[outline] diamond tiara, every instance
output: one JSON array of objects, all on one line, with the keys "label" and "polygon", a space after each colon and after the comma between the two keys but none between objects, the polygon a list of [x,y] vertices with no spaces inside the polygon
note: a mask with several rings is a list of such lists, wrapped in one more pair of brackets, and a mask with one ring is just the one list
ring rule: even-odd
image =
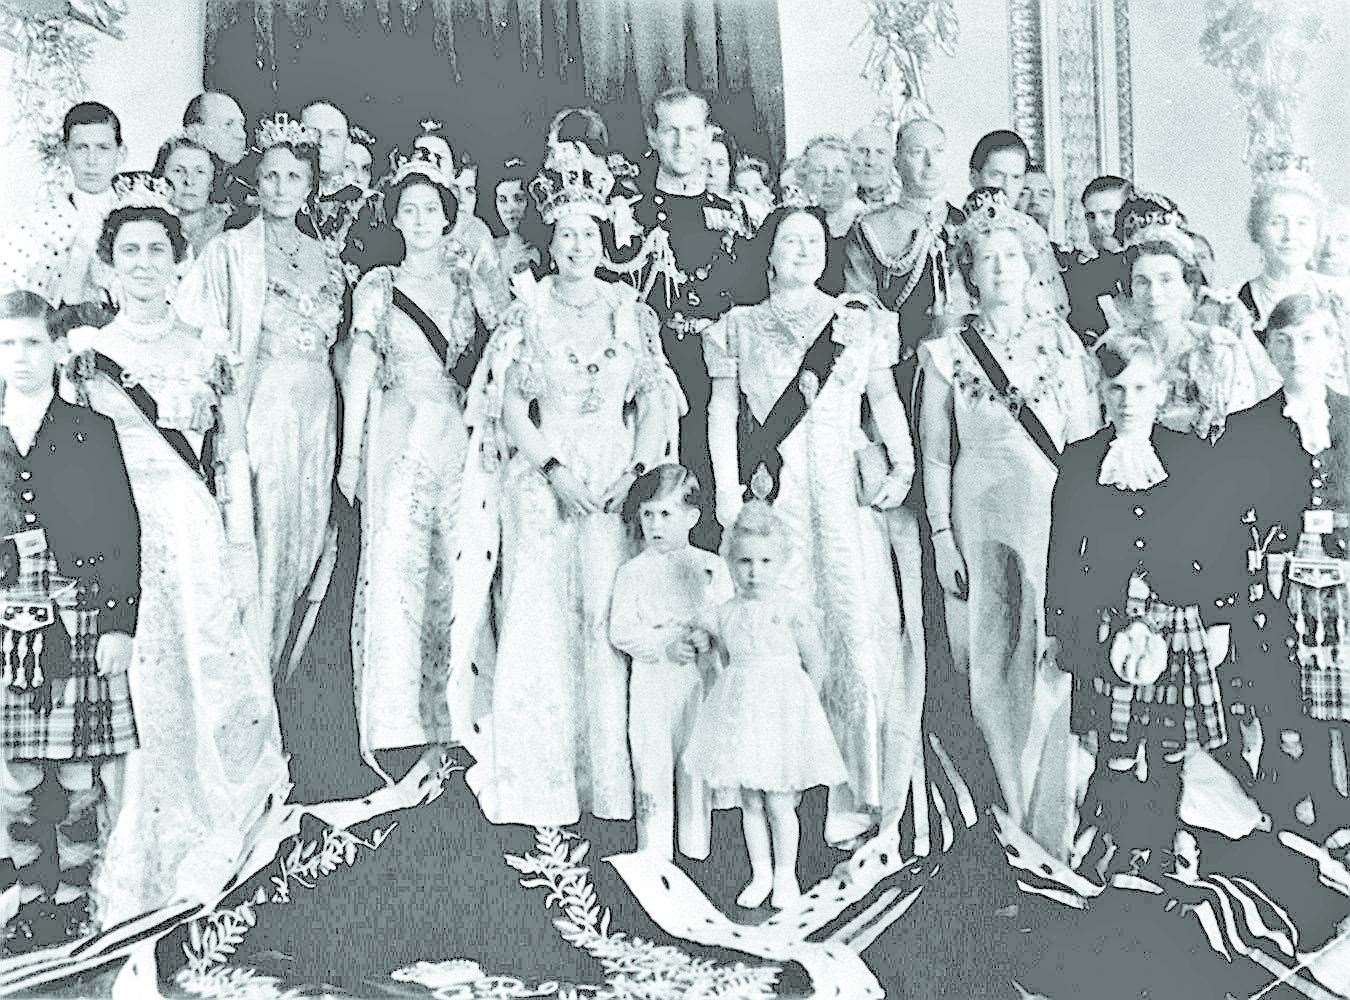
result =
[{"label": "diamond tiara", "polygon": [[273,116],[261,121],[256,131],[256,139],[259,149],[264,151],[279,144],[299,145],[304,144],[317,146],[319,142],[319,135],[317,131],[298,120],[292,118],[285,112],[279,112]]}]

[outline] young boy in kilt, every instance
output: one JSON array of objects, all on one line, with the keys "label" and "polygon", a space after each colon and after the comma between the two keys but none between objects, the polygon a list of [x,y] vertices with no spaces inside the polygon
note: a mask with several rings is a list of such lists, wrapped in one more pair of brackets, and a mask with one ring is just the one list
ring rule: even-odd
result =
[{"label": "young boy in kilt", "polygon": [[117,810],[125,755],[138,744],[127,673],[137,618],[139,587],[139,521],[115,429],[106,417],[63,401],[53,390],[60,349],[50,304],[33,292],[18,291],[0,295],[0,570],[0,810],[19,887],[19,911],[3,928],[7,950],[21,952],[85,933],[92,925],[88,892],[100,842]]}]

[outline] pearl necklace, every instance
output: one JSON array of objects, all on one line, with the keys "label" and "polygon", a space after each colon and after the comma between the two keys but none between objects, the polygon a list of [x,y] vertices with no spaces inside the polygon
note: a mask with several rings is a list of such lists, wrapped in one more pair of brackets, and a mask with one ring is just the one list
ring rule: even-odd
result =
[{"label": "pearl necklace", "polygon": [[120,316],[116,323],[116,331],[121,333],[129,340],[140,343],[155,343],[165,338],[175,325],[176,318],[171,308],[167,309],[162,317],[145,323]]},{"label": "pearl necklace", "polygon": [[602,297],[598,291],[590,298],[583,302],[575,302],[568,299],[561,294],[555,285],[550,285],[550,296],[554,301],[578,314],[582,313],[594,307]]}]

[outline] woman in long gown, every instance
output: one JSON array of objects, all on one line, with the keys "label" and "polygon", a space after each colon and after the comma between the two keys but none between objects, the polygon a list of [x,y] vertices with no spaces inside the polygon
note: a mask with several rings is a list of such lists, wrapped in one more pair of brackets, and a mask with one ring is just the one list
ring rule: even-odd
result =
[{"label": "woman in long gown", "polygon": [[124,308],[102,330],[85,327],[70,331],[70,383],[81,401],[114,420],[141,520],[142,585],[130,680],[141,744],[128,758],[123,797],[96,885],[106,926],[182,897],[204,899],[228,882],[246,845],[246,833],[272,795],[283,801],[289,788],[269,670],[252,601],[255,588],[251,507],[242,420],[228,364],[172,313],[168,300],[171,280],[187,246],[166,194],[143,178],[118,189],[120,203],[104,225],[99,251],[120,282]]},{"label": "woman in long gown", "polygon": [[[848,782],[831,789],[826,842],[846,846],[867,832],[882,812],[904,806],[918,754],[925,682],[921,672],[906,676],[896,667],[902,636],[900,609],[881,510],[898,505],[907,493],[915,466],[907,421],[888,370],[897,362],[898,340],[895,315],[876,309],[851,310],[815,286],[826,264],[825,214],[817,209],[780,209],[770,214],[756,239],[772,277],[771,289],[759,305],[734,308],[703,336],[713,388],[709,406],[709,441],[717,486],[717,518],[727,528],[734,522],[746,487],[757,486],[791,533],[791,555],[781,581],[822,612],[829,665],[821,696],[848,769]],[[867,500],[860,499],[856,453],[869,450],[859,414],[866,396],[885,447],[875,466],[879,477],[864,484]],[[761,428],[780,397],[802,400],[791,425]]]},{"label": "woman in long gown", "polygon": [[1050,299],[1031,280],[1031,257],[1045,237],[1033,221],[1009,207],[1003,194],[986,189],[967,204],[967,220],[959,230],[959,266],[978,311],[966,317],[961,327],[919,347],[924,377],[920,426],[926,506],[933,535],[937,573],[949,606],[948,625],[954,646],[967,650],[971,708],[987,746],[1008,815],[1053,855],[1066,858],[1073,820],[1067,680],[1041,661],[1046,648],[1043,607],[1051,493],[1056,477],[1056,456],[1065,443],[1093,434],[1102,422],[1090,362],[1080,340],[1050,306]]},{"label": "woman in long gown", "polygon": [[246,443],[252,473],[258,562],[258,597],[268,657],[275,674],[288,638],[294,606],[306,588],[322,553],[331,503],[336,441],[336,388],[329,357],[341,319],[345,277],[338,259],[321,243],[299,232],[295,216],[318,185],[318,136],[313,130],[281,114],[262,123],[256,136],[263,151],[258,168],[259,216],[254,222],[215,239],[184,278],[174,304],[182,318],[211,337],[225,332],[246,422]]},{"label": "woman in long gown", "polygon": [[393,242],[406,248],[397,265],[373,267],[359,282],[353,296],[352,351],[344,382],[344,445],[337,481],[342,494],[361,505],[361,551],[351,629],[356,706],[362,756],[384,774],[373,753],[443,744],[451,739],[445,692],[448,667],[455,511],[467,445],[461,402],[482,345],[475,342],[474,275],[445,252],[445,238],[459,209],[442,165],[419,152],[392,173],[384,198]]},{"label": "woman in long gown", "polygon": [[[627,739],[627,667],[607,638],[611,583],[617,568],[635,552],[619,516],[622,502],[637,474],[674,456],[682,396],[660,349],[656,316],[627,285],[605,283],[594,276],[602,257],[601,223],[608,218],[613,178],[604,163],[576,142],[556,145],[530,189],[552,234],[548,253],[558,270],[510,308],[489,344],[470,389],[466,413],[471,438],[456,528],[456,570],[449,693],[454,737],[478,759],[467,779],[491,822],[560,825],[576,822],[583,811],[607,819],[631,819],[634,795]],[[495,662],[480,653],[498,560],[501,566]]]}]

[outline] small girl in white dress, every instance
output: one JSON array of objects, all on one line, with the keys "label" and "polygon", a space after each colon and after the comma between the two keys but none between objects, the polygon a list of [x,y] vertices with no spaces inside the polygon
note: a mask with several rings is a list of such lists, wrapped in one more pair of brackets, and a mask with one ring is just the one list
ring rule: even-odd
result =
[{"label": "small girl in white dress", "polygon": [[788,547],[786,529],[767,504],[753,499],[745,505],[731,528],[727,551],[737,595],[708,615],[704,627],[716,641],[722,667],[698,713],[683,759],[684,769],[711,788],[739,790],[752,877],[736,901],[743,908],[757,908],[770,897],[775,908],[791,907],[801,896],[796,870],[799,830],[796,811],[801,791],[819,785],[832,786],[847,781],[846,769],[817,693],[828,663],[813,608],[776,586]]},{"label": "small girl in white dress", "polygon": [[632,534],[643,539],[644,550],[621,567],[615,577],[610,617],[610,643],[632,658],[629,686],[629,743],[634,772],[638,846],[672,859],[677,821],[680,852],[701,860],[709,855],[710,805],[703,785],[677,767],[706,688],[698,654],[707,650],[707,633],[694,627],[705,609],[719,606],[733,594],[732,584],[724,561],[715,554],[690,545],[689,534],[699,518],[703,499],[698,478],[679,464],[663,464],[641,475],[629,490],[621,512]]}]

